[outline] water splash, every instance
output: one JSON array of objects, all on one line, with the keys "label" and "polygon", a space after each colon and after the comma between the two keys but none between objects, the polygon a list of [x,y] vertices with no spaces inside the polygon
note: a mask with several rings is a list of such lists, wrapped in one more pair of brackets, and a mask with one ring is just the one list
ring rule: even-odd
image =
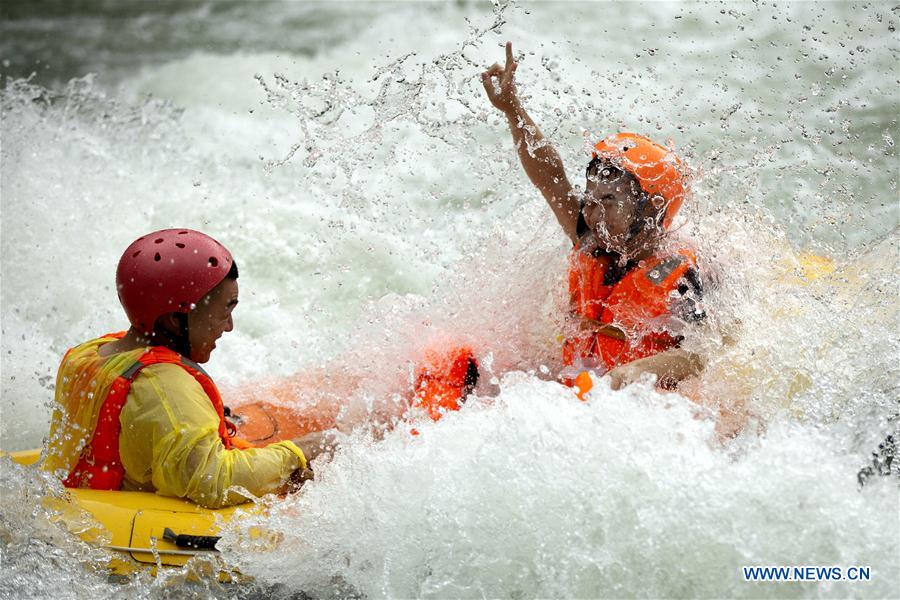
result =
[{"label": "water splash", "polygon": [[[233,248],[241,265],[242,307],[211,368],[216,379],[241,394],[239,383],[300,372],[283,399],[298,406],[340,406],[349,429],[382,413],[399,413],[415,358],[436,339],[463,339],[475,346],[487,372],[481,399],[411,439],[399,427],[376,444],[362,427],[308,490],[276,509],[268,526],[285,536],[277,551],[256,555],[236,528],[226,536],[226,556],[259,580],[247,593],[338,595],[758,595],[760,588],[739,584],[739,566],[745,562],[870,564],[878,577],[869,587],[772,586],[772,595],[886,596],[896,586],[896,485],[879,477],[858,492],[855,474],[890,429],[896,394],[896,181],[897,97],[885,82],[895,66],[894,16],[877,5],[752,4],[710,10],[709,5],[625,5],[602,26],[594,6],[496,5],[490,9],[460,4],[411,6],[388,14],[369,7],[315,7],[316,16],[285,4],[282,22],[264,21],[230,5],[191,7],[171,18],[148,16],[145,25],[181,32],[177,45],[123,58],[128,66],[102,64],[97,77],[47,89],[35,81],[8,83],[2,95],[3,448],[37,446],[45,433],[53,373],[65,348],[122,321],[112,286],[113,265],[136,231],[178,224],[211,231]],[[619,128],[675,138],[675,148],[700,171],[695,199],[678,224],[678,235],[698,245],[708,275],[709,325],[687,332],[685,346],[703,354],[710,365],[688,393],[706,408],[641,387],[617,394],[600,388],[587,406],[552,381],[564,311],[565,240],[515,162],[503,120],[484,101],[477,72],[498,59],[506,36],[523,56],[518,74],[527,105],[579,181],[590,141]],[[87,595],[116,595],[100,579],[83,578],[83,566],[100,560],[72,539],[48,529],[35,553],[16,533],[2,533],[6,583],[13,590],[62,582]],[[27,533],[51,526],[29,493],[45,489],[17,471],[5,482],[4,529],[24,519]],[[241,594],[170,577],[167,587],[142,578],[119,590],[136,597]],[[808,283],[797,270],[796,250],[807,247],[836,259],[836,274]],[[714,431],[716,411],[739,402],[750,421],[723,449]],[[60,48],[79,47],[54,20]],[[145,43],[127,31],[110,44]],[[41,551],[55,555],[53,567],[42,567]],[[296,31],[307,16],[321,27]]]}]

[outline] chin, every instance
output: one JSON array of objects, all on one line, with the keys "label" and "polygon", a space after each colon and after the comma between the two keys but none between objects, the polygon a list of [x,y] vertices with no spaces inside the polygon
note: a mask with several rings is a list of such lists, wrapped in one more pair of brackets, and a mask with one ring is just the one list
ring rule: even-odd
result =
[{"label": "chin", "polygon": [[611,239],[606,236],[598,236],[598,240],[601,246],[607,251],[615,252],[623,255],[628,249],[628,245],[620,239]]},{"label": "chin", "polygon": [[209,361],[211,356],[211,352],[207,351],[205,352],[191,353],[191,360],[199,364],[205,363]]}]

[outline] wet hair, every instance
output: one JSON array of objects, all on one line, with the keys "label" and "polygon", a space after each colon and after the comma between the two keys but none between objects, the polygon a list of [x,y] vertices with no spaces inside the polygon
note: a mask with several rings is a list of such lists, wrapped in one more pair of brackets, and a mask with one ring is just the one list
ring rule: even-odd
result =
[{"label": "wet hair", "polygon": [[[159,345],[164,346],[178,353],[184,357],[190,358],[191,350],[188,327],[188,314],[181,312],[174,312],[173,315],[178,327],[177,332],[172,332],[161,325],[160,319],[166,315],[161,315],[154,324],[153,337],[154,345]],[[238,280],[239,272],[236,261],[232,261],[231,267],[223,280],[227,279]]]},{"label": "wet hair", "polygon": [[590,179],[592,176],[592,172],[600,171],[602,175],[605,172],[608,178],[617,179],[625,175],[633,178],[632,174],[619,168],[606,158],[602,158],[598,156],[594,156],[587,166],[586,169],[586,178]]},{"label": "wet hair", "polygon": [[232,261],[231,267],[228,273],[226,274],[225,279],[229,279],[238,280],[239,274],[238,267],[236,261]]}]

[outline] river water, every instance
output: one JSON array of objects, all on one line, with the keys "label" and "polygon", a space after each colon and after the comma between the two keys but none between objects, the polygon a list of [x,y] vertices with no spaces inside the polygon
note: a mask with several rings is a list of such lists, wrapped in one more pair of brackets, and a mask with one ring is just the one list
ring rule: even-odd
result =
[{"label": "river water", "polygon": [[[225,560],[256,579],[237,588],[170,577],[113,584],[87,567],[103,563],[102,553],[71,537],[49,519],[38,499],[56,485],[2,460],[0,593],[5,597],[332,596],[397,597],[760,597],[887,597],[900,586],[900,493],[895,476],[856,481],[874,448],[898,425],[898,321],[898,11],[891,3],[512,3],[90,2],[10,2],[2,26],[2,273],[2,449],[39,447],[47,431],[56,367],[68,346],[126,325],[114,291],[114,268],[122,249],[141,232],[172,226],[200,228],[228,245],[240,265],[241,302],[234,331],[222,339],[208,369],[234,402],[254,391],[301,382],[288,401],[299,407],[339,401],[347,437],[332,463],[319,466],[316,483],[271,509],[264,526],[283,537],[275,550],[258,548],[247,537],[252,518],[228,529],[221,544]],[[566,239],[517,163],[505,122],[483,95],[479,72],[502,57],[507,38],[521,56],[517,77],[526,105],[579,184],[593,141],[616,130],[636,131],[672,144],[695,171],[694,195],[681,212],[675,235],[696,247],[708,277],[706,325],[685,331],[684,346],[705,356],[707,369],[683,391],[703,406],[643,383],[614,393],[601,381],[586,404],[554,382],[565,303]],[[364,424],[397,404],[413,365],[427,347],[463,341],[476,349],[485,377],[466,408],[410,436],[402,426],[375,442]],[[870,582],[747,583],[740,572],[743,565],[869,565]],[[833,261],[835,273],[812,281],[801,276],[796,257],[808,251]],[[723,441],[713,430],[721,409],[750,415],[737,437]]]}]

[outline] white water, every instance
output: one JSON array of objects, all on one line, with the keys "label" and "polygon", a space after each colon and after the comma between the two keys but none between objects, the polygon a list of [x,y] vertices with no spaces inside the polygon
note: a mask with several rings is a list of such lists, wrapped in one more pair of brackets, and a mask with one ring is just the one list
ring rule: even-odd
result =
[{"label": "white water", "polygon": [[[305,492],[276,508],[267,526],[285,535],[276,553],[255,553],[238,528],[223,540],[226,558],[257,578],[261,590],[319,595],[414,596],[886,596],[899,586],[897,480],[879,480],[858,491],[855,474],[890,428],[886,418],[897,410],[897,43],[890,6],[877,4],[527,5],[492,12],[485,6],[272,5],[250,14],[231,8],[146,17],[145,26],[183,32],[174,47],[143,42],[113,61],[94,51],[56,83],[14,84],[3,92],[2,185],[2,448],[34,448],[46,433],[55,370],[64,349],[92,335],[125,326],[111,286],[120,250],[141,232],[179,224],[208,231],[230,246],[240,265],[242,298],[235,325],[208,367],[233,394],[241,383],[323,367],[367,382],[345,397],[348,423],[358,422],[402,392],[410,365],[433,339],[466,339],[490,368],[480,392],[499,392],[411,438],[401,430],[374,444],[357,432]],[[686,207],[678,235],[695,243],[720,285],[708,291],[710,325],[687,333],[686,345],[706,355],[710,366],[688,392],[713,408],[742,401],[754,416],[744,435],[722,447],[692,403],[639,386],[621,393],[597,390],[589,404],[575,403],[570,392],[535,375],[557,367],[566,248],[562,235],[515,161],[505,124],[486,102],[477,72],[501,56],[505,38],[526,54],[517,74],[530,111],[560,150],[573,181],[579,182],[589,139],[619,128],[671,139],[701,174],[694,202]],[[166,596],[173,588],[145,579],[112,589],[83,567],[100,559],[47,521],[36,502],[45,485],[3,462],[2,589],[7,594],[42,596],[71,583],[74,595]],[[752,564],[871,565],[875,577],[867,584],[748,584],[739,567]],[[838,277],[810,285],[787,282],[793,251],[807,247],[843,265]],[[64,54],[99,18],[47,19],[42,22]],[[174,589],[203,596],[242,592],[182,583]],[[108,42],[126,46],[132,20]],[[722,332],[736,337],[735,345],[721,346]],[[50,550],[61,558],[36,568]],[[91,69],[97,76],[65,83]],[[189,35],[198,18],[207,28]],[[300,404],[324,393],[310,390]]]}]

